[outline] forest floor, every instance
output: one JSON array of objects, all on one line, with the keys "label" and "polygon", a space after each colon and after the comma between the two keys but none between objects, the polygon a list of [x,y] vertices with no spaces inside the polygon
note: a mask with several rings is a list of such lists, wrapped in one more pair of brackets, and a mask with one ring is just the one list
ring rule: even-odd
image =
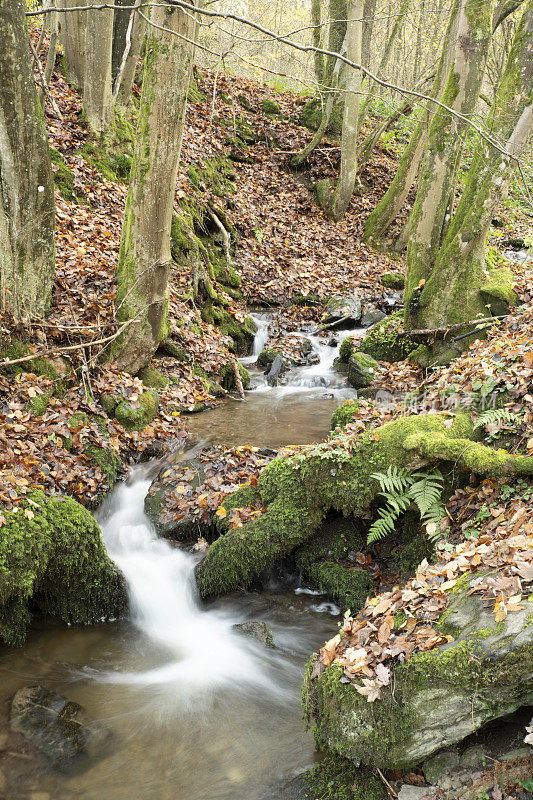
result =
[{"label": "forest floor", "polygon": [[[142,431],[128,431],[115,419],[103,418],[98,396],[117,392],[135,404],[144,389],[142,381],[100,361],[101,341],[115,332],[116,290],[115,276],[127,183],[109,179],[83,152],[89,138],[83,122],[81,100],[56,69],[50,88],[64,119],[58,120],[47,103],[46,116],[50,143],[58,151],[66,167],[56,165],[57,261],[53,303],[49,318],[29,326],[25,320],[0,319],[2,338],[15,331],[29,341],[33,357],[46,356],[57,372],[38,375],[23,363],[14,368],[0,368],[0,501],[9,509],[34,488],[71,495],[84,504],[93,503],[107,486],[106,471],[87,457],[88,444],[116,453],[124,464],[135,462],[156,443],[187,438],[186,410],[202,404],[206,409],[224,401],[210,394],[194,366],[215,374],[232,358],[227,337],[202,320],[194,304],[183,299],[191,278],[182,268],[174,271],[171,289],[172,338],[194,359],[189,365],[158,354],[156,366],[175,381],[161,390],[158,416]],[[177,201],[192,193],[193,169],[228,149],[227,130],[220,120],[237,112],[262,138],[247,149],[247,161],[234,162],[236,191],[224,210],[238,237],[234,263],[241,272],[246,305],[277,309],[277,336],[319,319],[325,299],[335,293],[356,293],[364,302],[381,303],[386,291],[379,280],[384,272],[404,270],[404,261],[375,252],[360,242],[364,221],[391,181],[398,158],[394,148],[379,146],[361,176],[362,192],[354,197],[344,221],[337,224],[327,219],[314,203],[310,183],[335,174],[340,150],[336,141],[325,140],[302,173],[288,170],[288,157],[308,141],[310,133],[297,122],[305,98],[222,75],[197,74],[200,99],[189,104],[178,182]],[[391,402],[378,405],[363,400],[346,431],[350,435],[400,416],[430,410],[449,412],[450,386],[462,400],[474,392],[504,396],[509,415],[486,423],[485,440],[533,455],[533,271],[513,263],[522,308],[447,367],[426,373],[408,363],[382,364],[373,384],[390,393]],[[487,558],[486,543],[496,541],[509,582],[487,589],[497,619],[513,610],[514,597],[532,593],[533,562],[526,563],[520,535],[533,551],[533,483],[525,478],[510,486],[506,480],[484,479],[456,491],[447,504],[448,524],[446,548],[441,552],[441,567],[449,580]],[[214,452],[204,485],[187,486],[173,511],[188,513],[195,505],[206,520],[239,483],[253,480],[265,462],[255,448],[246,447]],[[499,228],[494,230],[494,242],[525,237],[530,220],[521,212],[507,206],[501,208]],[[274,118],[261,111],[262,100],[275,100],[282,114]],[[318,305],[295,304],[297,293],[318,296]],[[229,311],[240,321],[245,315],[245,301],[232,303]],[[212,199],[208,188],[194,187],[203,204]],[[384,619],[395,597],[382,594]],[[406,403],[405,395],[417,390],[417,401]],[[515,549],[499,544],[515,536]],[[80,421],[77,411],[89,415],[89,422]],[[515,550],[525,566],[516,566]]]}]

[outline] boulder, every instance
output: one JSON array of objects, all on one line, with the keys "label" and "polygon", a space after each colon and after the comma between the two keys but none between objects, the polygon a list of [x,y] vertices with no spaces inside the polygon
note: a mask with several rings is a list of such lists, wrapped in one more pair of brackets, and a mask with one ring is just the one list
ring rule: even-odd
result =
[{"label": "boulder", "polygon": [[240,633],[254,639],[264,645],[271,648],[275,647],[272,633],[269,627],[264,622],[254,621],[247,621],[233,625],[233,628]]},{"label": "boulder", "polygon": [[415,653],[407,662],[393,664],[393,678],[380,699],[371,704],[350,685],[342,683],[342,668],[332,665],[317,679],[308,679],[304,693],[305,704],[315,718],[317,734],[323,743],[356,763],[386,769],[404,769],[419,763],[443,748],[456,744],[488,722],[515,712],[519,707],[533,704],[533,629],[530,604],[525,603],[522,609],[511,613],[497,625],[492,610],[484,608],[478,595],[468,595],[470,584],[481,576],[471,573],[453,588],[449,608],[435,626],[438,631],[455,637],[454,641],[428,651]]},{"label": "boulder", "polygon": [[282,356],[278,354],[274,360],[270,369],[266,377],[267,383],[271,386],[277,385],[278,380],[280,376],[284,370],[284,360]]},{"label": "boulder", "polygon": [[351,354],[348,364],[347,377],[349,383],[356,389],[361,389],[370,386],[376,375],[380,365],[371,357],[361,352],[357,351]]},{"label": "boulder", "polygon": [[403,316],[402,312],[398,311],[373,327],[359,344],[358,350],[378,360],[393,363],[407,358],[412,351],[417,347],[418,343],[406,336],[399,336],[404,330]]},{"label": "boulder", "polygon": [[[184,478],[181,472],[170,480],[165,475],[168,471],[168,465],[164,465],[150,486],[148,493],[145,498],[144,505],[145,512],[159,534],[163,537],[180,541],[196,540],[200,533],[197,519],[185,516],[178,520],[171,519],[167,513],[167,506],[166,497],[174,492],[176,487],[184,483]],[[195,489],[205,481],[205,473],[202,462],[198,457],[183,462],[183,467],[187,475],[187,483]]]},{"label": "boulder", "polygon": [[405,278],[403,274],[397,271],[390,271],[382,274],[381,279],[381,283],[385,288],[397,290],[403,290],[405,283]]},{"label": "boulder", "polygon": [[33,686],[20,689],[15,695],[12,702],[10,720],[11,727],[31,742],[41,752],[50,759],[53,766],[61,770],[68,770],[81,758],[94,758],[102,756],[108,752],[113,738],[112,731],[100,723],[88,721],[83,708],[78,704],[40,686]]},{"label": "boulder", "polygon": [[322,325],[326,325],[332,327],[335,323],[339,323],[343,322],[357,324],[361,318],[362,308],[360,299],[356,296],[347,296],[335,295],[328,300],[325,310],[321,320]]},{"label": "boulder", "polygon": [[367,328],[372,326],[385,319],[387,315],[385,313],[374,306],[367,306],[364,310],[361,317],[360,324],[362,327]]}]

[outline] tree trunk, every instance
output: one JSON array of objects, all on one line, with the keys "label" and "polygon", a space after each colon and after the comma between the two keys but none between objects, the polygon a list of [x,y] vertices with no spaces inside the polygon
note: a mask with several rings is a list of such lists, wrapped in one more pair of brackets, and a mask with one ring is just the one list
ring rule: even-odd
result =
[{"label": "tree trunk", "polygon": [[[377,245],[398,215],[417,176],[424,151],[428,126],[435,112],[435,105],[429,101],[426,107],[422,112],[420,119],[401,158],[395,175],[386,193],[376,207],[367,218],[364,228],[363,241]],[[455,0],[446,32],[440,59],[430,96],[436,99],[440,97],[451,63],[455,41],[455,32],[459,0]]]},{"label": "tree trunk", "polygon": [[[453,183],[458,151],[462,143],[461,134],[469,124],[441,108],[434,116],[430,128],[415,202],[412,211],[407,259],[407,269],[405,295],[406,320],[408,327],[428,327],[418,316],[417,297],[411,306],[410,301],[422,281],[429,277],[439,249],[444,222]],[[443,104],[469,119],[479,98],[492,33],[491,20],[492,2],[484,2],[480,8],[479,0],[461,0],[458,24],[454,64],[450,71],[442,99]]]},{"label": "tree trunk", "polygon": [[[146,30],[146,21],[140,14],[132,10],[127,32],[126,35],[126,46],[123,53],[123,58],[113,91],[113,96],[117,105],[126,106],[130,99],[140,53]],[[140,0],[136,0],[136,5],[140,5]]]},{"label": "tree trunk", "polygon": [[[333,197],[333,201],[331,213],[333,218],[338,221],[344,216],[353,194],[357,173],[357,155],[359,110],[361,86],[361,70],[349,67],[349,77],[346,83],[341,146],[341,158],[339,178]],[[349,20],[346,38],[347,44],[347,58],[357,64],[361,64],[362,30],[362,24],[363,4],[362,0],[352,0],[349,5]]]},{"label": "tree trunk", "polygon": [[114,354],[121,368],[133,374],[149,362],[159,343],[168,336],[168,282],[170,270],[170,235],[176,179],[185,118],[186,102],[195,48],[185,40],[194,41],[196,24],[191,15],[179,9],[154,7],[147,35],[144,74],[137,137],[124,219],[117,277],[118,287],[119,321],[135,320],[126,330],[115,348]]},{"label": "tree trunk", "polygon": [[55,217],[53,179],[42,108],[39,102],[34,82],[25,21],[25,4],[20,0],[3,0],[0,6],[0,272],[1,307],[10,309],[17,318],[46,314],[49,308],[54,274],[54,233]]},{"label": "tree trunk", "polygon": [[43,105],[44,99],[45,87],[48,87],[54,70],[57,51],[58,29],[58,12],[54,10],[51,12],[50,19],[50,36],[49,47],[44,72],[44,85],[40,94],[40,101]]},{"label": "tree trunk", "polygon": [[323,54],[316,51],[322,48],[323,39],[321,23],[321,0],[311,0],[311,14],[312,36],[313,47],[315,48],[314,59],[314,67],[316,79],[319,85],[323,85],[324,79],[325,63]]},{"label": "tree trunk", "polygon": [[[87,12],[81,11],[70,11],[60,14],[60,27],[64,50],[67,81],[82,90],[84,85],[86,44],[86,32]],[[63,7],[68,8],[79,6],[78,0],[63,0]]]},{"label": "tree trunk", "polygon": [[[98,135],[106,129],[111,121],[112,107],[111,63],[113,39],[113,22],[114,14],[113,9],[94,9],[87,12],[85,72],[83,88],[83,100],[89,126],[92,132]],[[98,5],[100,0],[88,0],[88,5]]]},{"label": "tree trunk", "polygon": [[[122,62],[122,58],[126,44],[126,35],[132,11],[128,8],[115,8],[113,19],[113,35],[112,46],[111,69],[112,81],[115,81],[117,75]],[[114,6],[128,6],[132,4],[128,0],[115,0]]]},{"label": "tree trunk", "polygon": [[487,315],[487,309],[500,313],[503,309],[498,307],[498,303],[508,304],[513,302],[513,289],[494,268],[486,264],[485,253],[487,234],[497,204],[506,194],[512,174],[511,156],[521,152],[533,128],[533,0],[528,0],[514,38],[503,76],[495,95],[496,105],[486,127],[504,144],[505,154],[481,138],[467,178],[465,188],[447,232],[434,266],[419,297],[419,312],[417,317],[425,327],[435,327],[470,320]]}]

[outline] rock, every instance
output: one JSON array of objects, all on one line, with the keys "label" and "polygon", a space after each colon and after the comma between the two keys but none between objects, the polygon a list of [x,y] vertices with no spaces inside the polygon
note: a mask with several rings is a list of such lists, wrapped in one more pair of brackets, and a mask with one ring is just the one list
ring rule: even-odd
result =
[{"label": "rock", "polygon": [[402,311],[398,311],[372,327],[359,344],[358,350],[380,361],[386,361],[391,363],[405,359],[419,345],[408,337],[398,337],[404,328]]},{"label": "rock", "polygon": [[99,723],[87,721],[83,707],[78,704],[40,686],[21,688],[15,695],[12,702],[10,720],[12,728],[30,741],[45,755],[49,758],[55,768],[68,770],[79,757],[92,758],[101,756],[108,752],[113,736],[111,730]]},{"label": "rock", "polygon": [[[145,512],[159,534],[163,537],[180,541],[196,540],[202,532],[196,519],[186,516],[178,520],[166,519],[166,498],[167,494],[171,495],[177,486],[184,483],[181,471],[169,482],[163,478],[164,473],[169,469],[166,463],[153,481],[145,498],[144,505]],[[205,479],[205,472],[200,457],[183,461],[183,471],[192,472],[192,476],[188,482],[193,488],[197,488]]]},{"label": "rock", "polygon": [[115,407],[115,416],[125,429],[130,431],[137,430],[142,430],[150,423],[154,420],[158,413],[159,405],[159,396],[156,390],[147,390],[139,395],[136,401],[129,401],[124,399]]},{"label": "rock", "polygon": [[261,109],[265,114],[272,115],[281,115],[281,109],[279,105],[274,100],[266,99],[261,102]]},{"label": "rock", "polygon": [[476,769],[484,766],[487,754],[485,748],[481,745],[475,745],[466,749],[461,756],[459,763],[461,768],[466,769]]},{"label": "rock", "polygon": [[427,781],[431,784],[436,784],[440,781],[442,777],[447,776],[455,769],[459,766],[460,759],[459,754],[456,750],[448,750],[437,753],[433,756],[425,761],[422,767],[422,770]]},{"label": "rock", "polygon": [[270,629],[264,622],[252,621],[247,621],[233,625],[233,628],[239,632],[254,639],[270,648],[274,648],[275,646],[273,637]]},{"label": "rock", "polygon": [[329,339],[327,344],[328,344],[329,347],[335,348],[339,345],[338,344],[337,340],[333,337]]},{"label": "rock", "polygon": [[361,389],[369,386],[375,378],[380,365],[371,357],[356,350],[351,356],[348,363],[347,380],[355,389]]},{"label": "rock", "polygon": [[257,357],[256,365],[265,368],[269,368],[273,363],[276,357],[280,355],[279,351],[274,348],[265,348]]},{"label": "rock", "polygon": [[384,690],[382,698],[371,704],[351,686],[340,683],[342,672],[338,667],[328,667],[318,679],[307,682],[303,698],[315,717],[317,734],[327,745],[356,762],[385,769],[403,769],[419,763],[443,748],[456,744],[488,722],[515,712],[519,707],[533,705],[533,627],[530,623],[531,609],[526,607],[510,614],[496,627],[492,610],[483,608],[480,598],[467,592],[471,584],[481,574],[469,573],[453,589],[448,610],[434,626],[438,631],[454,637],[454,641],[428,651],[414,654],[406,663],[394,665],[391,686]]},{"label": "rock", "polygon": [[405,278],[403,274],[397,271],[392,271],[384,273],[381,277],[381,284],[386,288],[390,289],[403,290],[405,283]]},{"label": "rock", "polygon": [[373,306],[369,306],[364,309],[361,318],[360,325],[365,328],[370,327],[385,319],[387,315],[382,311]]},{"label": "rock", "polygon": [[422,787],[404,784],[401,788],[398,796],[398,800],[433,800],[436,796],[436,789],[433,787]]},{"label": "rock", "polygon": [[284,370],[284,365],[285,361],[282,356],[278,354],[274,360],[270,369],[266,377],[267,383],[271,386],[277,385],[278,380],[280,376]]},{"label": "rock", "polygon": [[362,308],[360,299],[355,296],[346,296],[336,295],[329,299],[326,305],[325,311],[321,319],[321,324],[326,325],[330,327],[336,323],[350,323],[357,324],[361,318]]}]

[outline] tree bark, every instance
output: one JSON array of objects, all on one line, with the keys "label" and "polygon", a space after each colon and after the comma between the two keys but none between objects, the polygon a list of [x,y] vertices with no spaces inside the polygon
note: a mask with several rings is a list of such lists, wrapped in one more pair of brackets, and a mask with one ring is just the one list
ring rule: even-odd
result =
[{"label": "tree bark", "polygon": [[[397,171],[386,193],[376,207],[367,218],[364,228],[363,241],[377,245],[396,218],[403,206],[410,190],[418,174],[425,147],[428,126],[435,112],[435,105],[429,101],[421,114],[420,119],[400,160]],[[440,97],[452,59],[459,0],[455,0],[451,13],[444,41],[440,59],[430,96],[436,99]]]},{"label": "tree bark", "polygon": [[185,40],[194,41],[196,24],[191,15],[179,9],[153,7],[147,37],[143,83],[137,137],[124,219],[117,277],[118,287],[119,320],[135,319],[118,342],[113,353],[122,369],[134,374],[149,362],[160,341],[168,337],[168,282],[171,262],[170,235],[176,179],[184,125],[187,93],[191,76],[194,48]]},{"label": "tree bark", "polygon": [[[84,106],[89,126],[92,132],[98,135],[106,129],[111,121],[112,107],[111,63],[113,39],[113,22],[114,14],[113,9],[93,9],[87,13],[85,71],[83,87],[83,94]],[[100,0],[88,0],[88,5],[98,5]]]},{"label": "tree bark", "polygon": [[[407,327],[427,327],[426,322],[418,319],[418,301],[410,306],[410,301],[422,281],[429,277],[439,250],[444,222],[453,183],[458,151],[462,144],[461,134],[469,124],[456,118],[440,107],[439,113],[434,115],[428,135],[428,140],[420,175],[418,190],[411,217],[407,262],[405,301]],[[461,0],[457,33],[454,63],[449,73],[442,99],[444,104],[465,117],[470,117],[479,97],[492,33],[491,24],[492,2],[484,2],[481,7],[478,0]]]},{"label": "tree bark", "polygon": [[[62,37],[64,51],[67,82],[83,90],[85,73],[86,35],[87,12],[81,11],[69,11],[60,15],[60,29]],[[62,0],[62,6],[68,9],[80,5],[77,0]]]},{"label": "tree bark", "polygon": [[53,179],[42,108],[38,99],[33,77],[25,18],[25,6],[22,0],[3,0],[0,6],[0,274],[1,306],[10,310],[18,318],[45,314],[49,308],[53,281],[55,256],[54,243],[55,217]]},{"label": "tree bark", "polygon": [[[130,99],[140,53],[146,30],[146,21],[140,14],[133,10],[132,11],[126,35],[126,46],[123,53],[122,61],[113,91],[113,97],[118,106],[126,106]],[[140,0],[136,0],[136,5],[140,5]]]},{"label": "tree bark", "polygon": [[433,267],[419,298],[420,309],[417,317],[425,328],[451,324],[486,316],[492,298],[508,304],[513,297],[512,289],[486,264],[485,253],[488,230],[497,205],[506,195],[513,170],[512,156],[520,153],[533,129],[533,0],[528,0],[514,38],[502,79],[495,94],[495,107],[486,127],[504,144],[505,154],[484,140],[480,141],[467,177],[466,185]]},{"label": "tree bark", "polygon": [[321,23],[321,0],[311,0],[311,14],[312,36],[313,47],[315,48],[314,59],[314,67],[316,79],[319,85],[323,84],[324,79],[325,63],[323,54],[317,51],[322,48],[323,37]]}]

